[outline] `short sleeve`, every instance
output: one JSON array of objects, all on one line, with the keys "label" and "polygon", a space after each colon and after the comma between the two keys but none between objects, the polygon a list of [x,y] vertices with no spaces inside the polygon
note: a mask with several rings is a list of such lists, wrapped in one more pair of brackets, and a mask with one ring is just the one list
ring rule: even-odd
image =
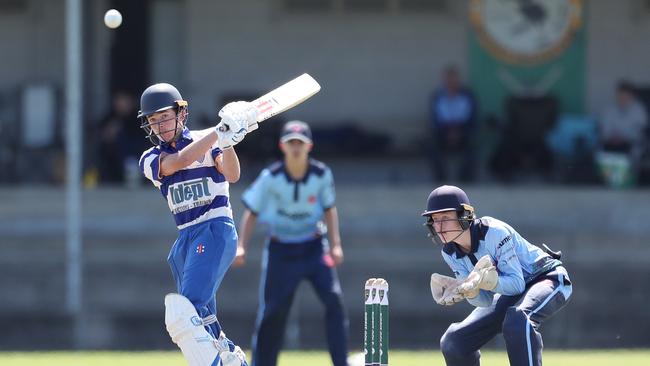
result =
[{"label": "short sleeve", "polygon": [[264,169],[253,183],[247,189],[242,196],[242,201],[245,207],[257,216],[265,208],[266,202],[269,196],[268,194],[268,190],[272,176],[268,169]]},{"label": "short sleeve", "polygon": [[324,210],[327,210],[335,205],[335,198],[336,198],[334,181],[332,172],[328,167],[324,172],[323,181],[323,185],[320,194],[320,202]]},{"label": "short sleeve", "polygon": [[516,252],[516,236],[504,229],[499,227],[491,227],[485,242],[488,247],[488,251],[495,253],[496,265],[499,275],[499,280],[494,292],[510,296],[521,294],[525,289],[525,283],[522,266]]},{"label": "short sleeve", "polygon": [[212,148],[211,153],[212,158],[216,161],[216,158],[224,152],[215,144]]},{"label": "short sleeve", "polygon": [[144,152],[141,157],[139,161],[139,166],[141,171],[146,178],[156,185],[159,185],[161,180],[160,171],[160,151],[155,147],[151,149]]}]

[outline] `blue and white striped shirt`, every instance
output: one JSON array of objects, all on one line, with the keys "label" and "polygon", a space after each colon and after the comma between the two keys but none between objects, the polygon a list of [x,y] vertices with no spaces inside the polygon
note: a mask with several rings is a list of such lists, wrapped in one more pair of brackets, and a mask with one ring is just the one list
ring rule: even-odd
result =
[{"label": "blue and white striped shirt", "polygon": [[443,246],[442,253],[443,258],[458,279],[465,279],[473,269],[478,259],[486,255],[490,256],[498,271],[499,279],[497,286],[493,291],[481,290],[479,296],[468,300],[473,306],[490,306],[494,293],[512,296],[520,294],[524,291],[527,284],[538,276],[562,264],[559,260],[554,259],[537,246],[531,244],[508,224],[492,217],[485,216],[474,221],[470,227],[471,237],[471,253],[465,253],[454,243],[448,243]]},{"label": "blue and white striped shirt", "polygon": [[195,140],[209,133],[212,129],[197,131],[191,131],[185,128],[177,142],[175,148],[167,145],[161,145],[150,148],[143,153],[140,159],[139,166],[144,175],[158,188],[165,199],[174,217],[178,230],[218,217],[227,217],[232,218],[232,211],[229,200],[229,184],[225,177],[216,169],[215,158],[222,153],[216,144],[200,159],[169,176],[160,177],[160,160],[161,152],[172,154],[181,150]]},{"label": "blue and white striped shirt", "polygon": [[335,193],[333,176],[331,170],[324,164],[310,158],[308,171],[301,181],[294,180],[287,172],[283,162],[278,162],[263,170],[255,181],[243,194],[242,201],[247,208],[257,215],[260,222],[268,225],[270,236],[283,243],[301,243],[325,234],[326,230],[325,225],[321,222],[324,212],[335,205]]}]

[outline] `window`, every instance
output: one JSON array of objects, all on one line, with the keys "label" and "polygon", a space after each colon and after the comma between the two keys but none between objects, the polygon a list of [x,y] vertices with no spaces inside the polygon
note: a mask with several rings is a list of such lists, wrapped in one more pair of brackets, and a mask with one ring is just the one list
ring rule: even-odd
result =
[{"label": "window", "polygon": [[399,0],[400,11],[401,10],[405,12],[443,12],[448,10],[448,8],[446,0]]},{"label": "window", "polygon": [[385,12],[388,8],[388,0],[343,0],[343,10],[346,12],[361,12],[359,13],[368,12]]},{"label": "window", "polygon": [[3,15],[21,13],[27,10],[28,5],[26,0],[0,0],[0,14]]},{"label": "window", "polygon": [[327,12],[332,9],[332,0],[284,0],[284,7],[288,12],[293,13],[318,13]]},{"label": "window", "polygon": [[384,13],[398,14],[403,13],[423,13],[444,12],[449,10],[448,0],[277,0],[281,5],[281,7],[285,12],[295,14],[303,14],[307,13],[316,14],[339,14],[343,13],[358,14],[369,13],[367,14]]}]

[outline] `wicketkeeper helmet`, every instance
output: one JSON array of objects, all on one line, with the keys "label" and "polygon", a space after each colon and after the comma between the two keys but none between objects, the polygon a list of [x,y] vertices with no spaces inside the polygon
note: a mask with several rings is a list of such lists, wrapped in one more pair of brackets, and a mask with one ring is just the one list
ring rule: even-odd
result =
[{"label": "wicketkeeper helmet", "polygon": [[436,243],[443,244],[436,233],[431,215],[439,212],[454,211],[457,213],[459,225],[463,231],[468,229],[475,218],[474,208],[471,205],[468,197],[463,190],[455,186],[443,185],[433,190],[428,197],[426,210],[422,214],[426,219],[425,225],[429,230],[431,235]]}]

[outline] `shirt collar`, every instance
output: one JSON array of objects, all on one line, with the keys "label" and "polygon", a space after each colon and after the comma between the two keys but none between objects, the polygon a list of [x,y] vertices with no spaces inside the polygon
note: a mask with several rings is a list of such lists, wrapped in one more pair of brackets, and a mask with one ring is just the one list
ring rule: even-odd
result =
[{"label": "shirt collar", "polygon": [[181,150],[191,143],[193,140],[190,133],[189,129],[185,126],[181,134],[176,142],[176,146],[172,148],[171,144],[161,144],[160,146],[161,150],[170,153],[174,153]]},{"label": "shirt collar", "polygon": [[[477,252],[481,240],[484,240],[487,233],[488,227],[482,223],[480,219],[475,219],[471,224],[469,229],[470,231],[471,245],[470,254]],[[446,254],[451,255],[456,252],[456,258],[460,259],[461,258],[467,255],[456,242],[449,242],[443,246],[443,250]]]},{"label": "shirt collar", "polygon": [[308,179],[310,174],[313,173],[313,167],[312,160],[310,157],[308,160],[308,166],[306,171],[303,177],[299,180],[294,180],[289,173],[285,162],[282,159],[282,166],[283,172],[288,183],[306,183],[307,179]]}]

